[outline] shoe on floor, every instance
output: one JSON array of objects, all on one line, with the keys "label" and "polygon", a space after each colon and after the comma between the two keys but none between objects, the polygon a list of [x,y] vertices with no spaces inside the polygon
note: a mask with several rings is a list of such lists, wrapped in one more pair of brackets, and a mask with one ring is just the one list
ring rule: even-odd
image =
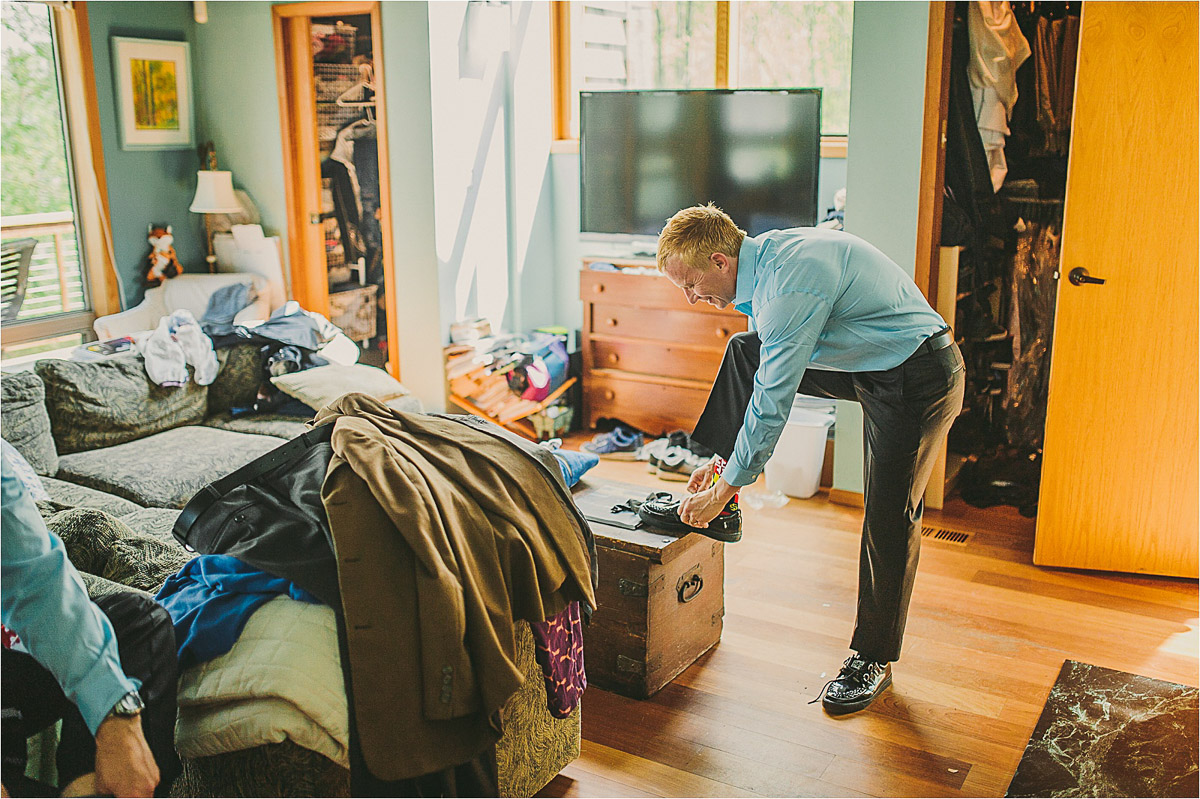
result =
[{"label": "shoe on floor", "polygon": [[662,457],[670,448],[686,444],[687,434],[682,431],[675,431],[668,435],[648,443],[638,452],[637,459],[647,461],[648,471],[652,474],[657,473]]},{"label": "shoe on floor", "polygon": [[659,459],[657,471],[658,478],[670,481],[688,481],[694,471],[704,466],[709,460],[695,454],[685,446],[669,446]]},{"label": "shoe on floor", "polygon": [[604,459],[623,460],[633,460],[637,455],[638,451],[642,449],[644,440],[642,434],[629,428],[619,425],[611,431],[594,436],[592,440],[581,445],[581,449]]},{"label": "shoe on floor", "polygon": [[679,508],[682,501],[664,492],[658,492],[650,496],[637,507],[638,515],[645,524],[665,531],[684,534],[694,532],[720,541],[732,543],[740,540],[742,536],[742,516],[736,500],[731,500],[717,517],[709,522],[708,528],[697,528],[684,523],[679,517]]},{"label": "shoe on floor", "polygon": [[837,677],[828,683],[823,693],[822,702],[824,708],[830,715],[843,715],[864,709],[876,699],[892,682],[891,663],[882,663],[865,659],[856,653],[846,660]]}]

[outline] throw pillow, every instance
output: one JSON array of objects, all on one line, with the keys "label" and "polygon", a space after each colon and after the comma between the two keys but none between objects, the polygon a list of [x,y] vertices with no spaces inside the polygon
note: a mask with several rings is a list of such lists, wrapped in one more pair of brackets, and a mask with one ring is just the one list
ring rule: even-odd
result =
[{"label": "throw pillow", "polygon": [[331,364],[326,366],[317,367],[272,378],[272,383],[281,391],[317,411],[347,393],[354,392],[366,394],[382,401],[409,395],[409,391],[384,370],[362,364],[346,365]]},{"label": "throw pillow", "polygon": [[58,454],[51,431],[51,422],[46,410],[44,382],[34,372],[21,371],[4,374],[0,379],[0,404],[3,410],[1,427],[4,439],[11,443],[24,457],[39,475],[52,476],[58,472]]},{"label": "throw pillow", "polygon": [[51,498],[34,469],[11,443],[4,439],[0,439],[0,450],[15,476],[35,502],[49,502]]},{"label": "throw pillow", "polygon": [[216,350],[219,366],[216,378],[208,388],[208,416],[226,412],[235,407],[246,407],[254,404],[258,390],[264,378],[264,366],[266,358],[259,344],[239,344]]},{"label": "throw pillow", "polygon": [[[160,387],[147,377],[142,357],[132,354],[94,362],[79,362],[63,360],[42,360],[35,363],[35,370],[45,385],[46,405],[58,453],[66,454],[112,446],[185,425],[199,424],[206,415],[207,387],[198,385],[192,380],[179,387]],[[170,468],[169,464],[147,464],[147,468]]]}]

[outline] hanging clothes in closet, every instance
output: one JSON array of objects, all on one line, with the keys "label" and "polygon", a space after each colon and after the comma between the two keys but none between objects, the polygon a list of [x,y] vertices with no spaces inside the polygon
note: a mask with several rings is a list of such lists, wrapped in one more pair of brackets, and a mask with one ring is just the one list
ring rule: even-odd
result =
[{"label": "hanging clothes in closet", "polygon": [[1014,3],[975,0],[957,3],[951,61],[943,246],[962,246],[955,328],[967,367],[968,389],[963,411],[948,436],[949,451],[967,457],[957,483],[964,500],[979,506],[1014,505],[1025,515],[1036,514],[1056,292],[1070,113],[1078,38],[1078,3]]}]

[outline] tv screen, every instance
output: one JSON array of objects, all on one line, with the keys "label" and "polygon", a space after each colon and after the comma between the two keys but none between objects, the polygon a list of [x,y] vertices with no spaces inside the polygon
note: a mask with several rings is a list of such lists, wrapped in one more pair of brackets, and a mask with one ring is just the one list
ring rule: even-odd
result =
[{"label": "tv screen", "polygon": [[817,220],[817,182],[819,165],[821,92],[818,88],[787,90],[679,90],[582,92],[580,96],[581,231],[586,234],[615,234],[656,237],[668,218],[685,206],[715,202],[752,236],[770,229],[814,225]]}]

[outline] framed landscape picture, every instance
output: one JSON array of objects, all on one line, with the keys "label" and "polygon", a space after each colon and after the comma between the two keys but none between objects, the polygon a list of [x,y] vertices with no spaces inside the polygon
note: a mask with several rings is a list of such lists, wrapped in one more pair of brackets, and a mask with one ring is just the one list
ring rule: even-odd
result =
[{"label": "framed landscape picture", "polygon": [[124,37],[112,37],[115,91],[122,150],[154,149],[191,149],[194,145],[194,116],[189,43]]}]

